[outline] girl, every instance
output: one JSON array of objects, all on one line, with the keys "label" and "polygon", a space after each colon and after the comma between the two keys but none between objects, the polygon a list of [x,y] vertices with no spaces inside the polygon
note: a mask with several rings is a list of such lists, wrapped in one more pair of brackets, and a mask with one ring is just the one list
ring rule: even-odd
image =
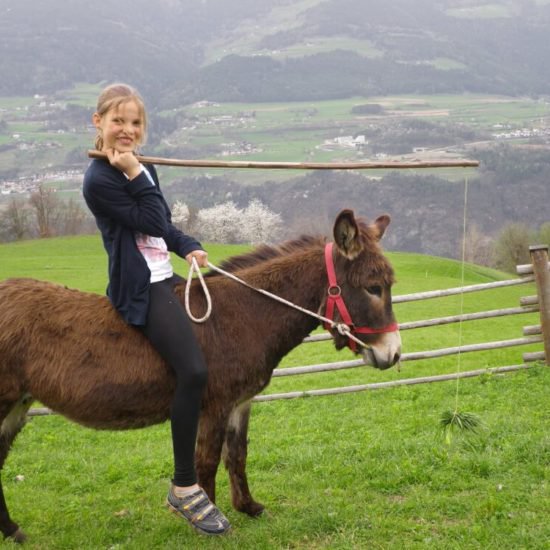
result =
[{"label": "girl", "polygon": [[92,120],[97,132],[95,148],[107,154],[108,160],[92,160],[84,176],[83,193],[88,206],[95,217],[108,257],[109,284],[107,293],[113,305],[127,323],[139,327],[176,375],[176,386],[170,412],[174,459],[174,475],[167,499],[168,506],[204,534],[223,534],[230,528],[229,522],[198,485],[194,464],[194,456],[202,394],[207,380],[207,369],[187,315],[173,291],[174,284],[182,279],[173,273],[169,251],[173,251],[191,263],[194,257],[202,268],[207,265],[207,254],[196,239],[182,233],[172,225],[170,211],[160,190],[157,174],[152,165],[142,166],[134,154],[145,138],[147,122],[143,100],[133,88],[124,84],[114,84],[104,89],[100,96]]}]

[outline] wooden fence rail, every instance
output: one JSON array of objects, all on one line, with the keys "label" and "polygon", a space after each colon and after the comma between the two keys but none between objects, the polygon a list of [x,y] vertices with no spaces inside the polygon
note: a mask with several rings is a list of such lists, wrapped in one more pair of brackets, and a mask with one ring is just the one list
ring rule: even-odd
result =
[{"label": "wooden fence rail", "polygon": [[[539,306],[534,307],[521,307],[470,313],[424,320],[399,323],[399,331],[437,326],[465,321],[493,318],[504,316],[531,313],[535,313],[539,311]],[[331,335],[326,333],[309,336],[304,340],[304,343],[313,343],[323,341],[327,341],[332,339]],[[533,331],[538,327],[539,332],[531,332],[529,334],[524,331],[524,335],[540,334],[540,324],[529,329]]]},{"label": "wooden fence rail", "polygon": [[[550,263],[548,259],[548,246],[530,247],[533,264],[518,266],[517,273],[522,277],[515,279],[398,296],[393,298],[393,303],[402,303],[482,291],[536,282],[537,295],[520,299],[520,307],[499,309],[400,323],[400,330],[406,330],[506,316],[540,312],[540,325],[523,326],[523,337],[504,340],[471,344],[439,349],[405,353],[401,357],[402,362],[441,357],[458,354],[542,343],[544,351],[523,353],[524,364],[488,368],[442,375],[420,377],[344,387],[278,393],[256,396],[253,400],[258,402],[305,397],[341,394],[408,385],[452,380],[477,376],[489,373],[504,373],[529,368],[529,363],[541,361],[548,365],[550,361]],[[363,359],[345,361],[276,369],[273,374],[274,378],[364,367]],[[329,340],[331,336],[327,334],[317,334],[304,339],[304,343],[312,343]],[[51,414],[48,408],[34,408],[29,411],[29,415],[36,416]]]},{"label": "wooden fence rail", "polygon": [[380,389],[394,387],[453,380],[478,376],[485,374],[493,374],[510,372],[529,368],[529,366],[524,364],[518,365],[496,367],[441,375],[420,377],[359,385],[335,388],[299,391],[274,394],[260,395],[253,398],[254,402],[272,401],[282,399],[291,399],[301,397],[307,397],[333,395]]},{"label": "wooden fence rail", "polygon": [[394,297],[392,301],[395,304],[427,299],[444,297],[463,294],[485,290],[520,285],[536,281],[534,276],[521,277],[523,278],[472,285],[462,287],[458,287],[441,290],[430,291],[398,296]]},{"label": "wooden fence rail", "polygon": [[[407,353],[402,354],[400,361],[402,362],[441,357],[463,353],[484,351],[509,347],[515,347],[523,345],[532,345],[543,341],[541,336],[528,337],[474,344],[431,350]],[[362,359],[356,359],[347,361],[327,363],[313,365],[294,367],[290,367],[274,371],[273,377],[280,377],[296,375],[308,374],[361,367],[365,367]]]}]

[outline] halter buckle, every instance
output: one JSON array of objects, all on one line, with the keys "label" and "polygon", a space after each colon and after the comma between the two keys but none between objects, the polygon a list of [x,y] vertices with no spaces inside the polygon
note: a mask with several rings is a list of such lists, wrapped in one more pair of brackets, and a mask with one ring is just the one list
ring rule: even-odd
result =
[{"label": "halter buckle", "polygon": [[327,295],[330,297],[337,297],[341,296],[342,292],[341,287],[338,285],[333,285],[328,287],[327,291]]}]

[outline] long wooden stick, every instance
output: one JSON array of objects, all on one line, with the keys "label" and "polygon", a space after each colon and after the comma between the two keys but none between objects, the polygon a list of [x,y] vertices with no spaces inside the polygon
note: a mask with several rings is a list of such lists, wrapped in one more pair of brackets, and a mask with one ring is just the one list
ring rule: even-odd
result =
[{"label": "long wooden stick", "polygon": [[[331,162],[327,163],[311,162],[275,162],[241,161],[196,160],[172,159],[159,157],[141,156],[137,156],[141,163],[183,167],[194,167],[243,169],[247,168],[258,169],[307,169],[311,170],[384,169],[425,168],[445,168],[478,167],[480,161],[470,160],[442,161],[415,161],[407,162],[399,161],[377,162]],[[88,158],[107,159],[106,154],[96,150],[88,150]]]}]

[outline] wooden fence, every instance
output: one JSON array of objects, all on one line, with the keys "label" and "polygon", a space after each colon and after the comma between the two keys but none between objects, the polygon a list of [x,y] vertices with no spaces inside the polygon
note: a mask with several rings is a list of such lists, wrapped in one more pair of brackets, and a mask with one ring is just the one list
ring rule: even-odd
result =
[{"label": "wooden fence", "polygon": [[[334,388],[309,390],[255,396],[254,401],[258,402],[305,397],[349,393],[405,385],[409,385],[451,380],[459,378],[473,377],[488,373],[502,373],[529,368],[535,361],[550,365],[550,270],[548,245],[530,247],[532,264],[517,266],[517,272],[520,277],[515,279],[398,296],[393,297],[393,303],[397,304],[476,292],[505,287],[535,283],[538,294],[521,298],[519,307],[499,309],[401,323],[399,326],[401,331],[507,316],[539,312],[540,324],[532,326],[525,326],[521,337],[505,340],[479,343],[418,352],[404,353],[401,358],[401,362],[405,362],[487,350],[536,344],[542,344],[543,351],[524,353],[522,364],[481,369],[445,374]],[[274,378],[288,376],[356,368],[365,366],[361,359],[340,362],[276,369],[273,374]],[[304,343],[310,344],[331,339],[330,334],[320,334],[305,338]],[[29,415],[36,416],[51,414],[48,408],[34,408],[29,411]]]},{"label": "wooden fence", "polygon": [[[487,350],[543,343],[543,351],[522,354],[524,363],[515,365],[473,370],[441,375],[420,377],[343,387],[278,393],[255,396],[254,401],[260,402],[280,399],[349,393],[398,386],[450,380],[477,376],[488,373],[502,373],[528,368],[535,362],[550,364],[550,269],[547,245],[529,247],[532,263],[516,267],[519,278],[510,280],[397,296],[393,297],[393,303],[396,304],[475,292],[498,288],[536,283],[537,295],[522,298],[518,307],[479,312],[401,323],[399,327],[401,331],[506,316],[540,312],[540,325],[524,326],[522,337],[499,341],[486,342],[418,352],[404,353],[401,358],[401,362],[405,362]],[[277,377],[324,372],[355,368],[364,366],[363,360],[358,359],[346,361],[281,369],[274,372],[273,377]],[[309,336],[304,342],[317,342],[331,339],[329,334]]]}]

